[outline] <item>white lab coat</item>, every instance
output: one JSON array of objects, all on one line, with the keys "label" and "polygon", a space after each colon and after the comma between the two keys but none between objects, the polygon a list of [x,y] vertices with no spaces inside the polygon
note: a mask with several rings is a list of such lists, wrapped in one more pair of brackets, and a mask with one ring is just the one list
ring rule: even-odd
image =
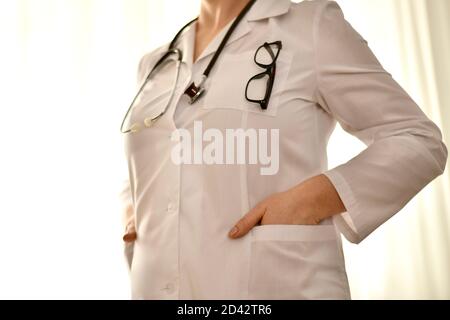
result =
[{"label": "white lab coat", "polygon": [[[124,137],[129,169],[129,188],[124,191],[125,198],[135,206],[134,217],[138,238],[134,245],[127,245],[133,299],[350,299],[340,236],[341,232],[350,242],[359,243],[397,212],[428,183],[444,171],[447,151],[438,128],[380,64],[370,49],[366,40],[346,21],[337,2],[320,0],[292,3],[288,0],[259,0],[235,30],[205,85],[206,93],[195,105],[189,105],[187,97],[181,94],[193,80],[198,81],[231,23],[212,41],[196,62],[192,62],[195,31],[194,24],[183,35],[178,44],[184,54],[177,89],[168,113],[152,127]],[[204,128],[216,128],[222,132],[230,128],[280,129],[280,168],[276,175],[262,176],[258,165],[174,164],[169,154],[177,141],[173,134],[177,127],[193,131],[193,121],[202,121]],[[257,226],[241,240],[230,240],[226,234],[238,220],[259,202],[274,193],[286,190],[311,177],[323,173],[332,181],[348,211],[329,219],[316,226],[288,225]],[[258,105],[246,101],[244,91],[248,78],[262,71],[253,61],[254,52],[263,42],[282,40],[283,46],[277,64],[277,71],[269,109],[263,113]],[[337,120],[347,132],[363,141],[369,147],[355,158],[336,168],[328,169],[326,147]],[[142,121],[145,108],[158,108],[169,90],[163,73],[153,88],[153,96],[141,99],[132,114],[133,121]],[[139,84],[166,49],[167,44],[144,56],[139,66]]]}]

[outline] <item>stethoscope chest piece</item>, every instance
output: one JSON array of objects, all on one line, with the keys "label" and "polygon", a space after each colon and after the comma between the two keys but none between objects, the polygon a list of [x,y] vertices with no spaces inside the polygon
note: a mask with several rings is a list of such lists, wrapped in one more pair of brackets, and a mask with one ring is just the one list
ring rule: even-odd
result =
[{"label": "stethoscope chest piece", "polygon": [[196,85],[195,82],[191,82],[193,83],[186,89],[185,94],[190,98],[189,102],[190,104],[194,104],[205,92],[205,87],[204,89],[203,85],[206,79],[206,76],[203,75],[199,85]]}]

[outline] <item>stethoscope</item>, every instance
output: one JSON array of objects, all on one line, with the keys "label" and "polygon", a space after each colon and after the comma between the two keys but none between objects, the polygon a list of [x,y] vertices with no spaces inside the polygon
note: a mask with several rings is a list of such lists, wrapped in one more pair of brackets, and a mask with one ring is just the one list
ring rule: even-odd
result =
[{"label": "stethoscope", "polygon": [[[135,124],[131,125],[130,129],[124,130],[124,126],[135,103],[156,70],[170,57],[175,56],[178,68],[181,63],[183,56],[183,52],[175,47],[176,43],[183,32],[191,25],[199,19],[195,18],[180,29],[171,42],[167,51],[156,63],[148,74],[129,107],[122,122],[121,129],[121,133],[132,133],[140,130],[140,124]],[[199,83],[197,84],[193,81],[184,93],[189,97],[189,103],[194,104],[205,92],[204,84],[230,37],[242,19],[257,0],[251,0],[241,12],[235,20],[229,29],[203,74]],[[143,124],[147,127],[150,127],[165,114],[169,106],[169,103],[162,112],[155,117],[145,119]]]}]

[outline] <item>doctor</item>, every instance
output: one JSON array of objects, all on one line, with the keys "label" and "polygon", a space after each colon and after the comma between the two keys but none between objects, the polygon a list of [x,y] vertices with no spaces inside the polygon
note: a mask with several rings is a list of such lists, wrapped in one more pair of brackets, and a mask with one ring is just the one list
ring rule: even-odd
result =
[{"label": "doctor", "polygon": [[[359,243],[396,213],[424,187],[445,170],[447,151],[438,128],[380,64],[363,37],[348,24],[337,2],[321,0],[292,3],[288,0],[203,0],[199,17],[184,27],[173,41],[145,55],[139,65],[139,83],[143,85],[122,124],[130,178],[123,192],[125,219],[125,248],[129,265],[133,299],[350,299],[350,294],[340,237],[341,232],[350,242]],[[327,168],[326,146],[337,123],[368,146],[365,150],[345,164],[331,169]]]}]

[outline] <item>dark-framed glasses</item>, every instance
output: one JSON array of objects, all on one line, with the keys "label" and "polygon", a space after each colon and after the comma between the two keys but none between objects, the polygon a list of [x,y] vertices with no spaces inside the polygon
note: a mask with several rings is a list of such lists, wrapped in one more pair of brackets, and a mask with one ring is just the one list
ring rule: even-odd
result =
[{"label": "dark-framed glasses", "polygon": [[122,122],[121,129],[121,133],[134,133],[138,132],[142,129],[151,127],[157,121],[167,112],[173,97],[177,85],[182,57],[181,51],[177,49],[171,49],[162,56],[156,63],[147,76],[129,107]]},{"label": "dark-framed glasses", "polygon": [[246,99],[250,102],[259,104],[262,110],[266,110],[268,107],[273,87],[276,71],[276,62],[282,48],[282,41],[276,41],[269,43],[266,42],[258,48],[256,52],[255,51],[254,61],[257,65],[266,70],[249,79],[247,83],[245,93]]}]

